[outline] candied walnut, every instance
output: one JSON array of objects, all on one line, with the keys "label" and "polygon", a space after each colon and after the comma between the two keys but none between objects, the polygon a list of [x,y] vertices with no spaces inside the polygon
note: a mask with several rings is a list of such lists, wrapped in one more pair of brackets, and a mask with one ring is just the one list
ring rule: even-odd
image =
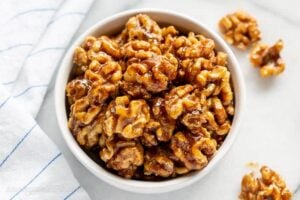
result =
[{"label": "candied walnut", "polygon": [[175,49],[176,53],[177,56],[182,59],[195,58],[203,57],[206,58],[210,58],[214,56],[215,54],[214,50],[215,46],[215,44],[213,40],[207,38],[202,35],[196,35],[192,32],[188,33],[188,37],[182,36],[177,37],[172,44],[173,44],[173,48]]},{"label": "candied walnut", "polygon": [[160,123],[152,119],[150,119],[150,120],[145,127],[143,135],[141,138],[141,143],[145,146],[149,147],[158,145],[157,137],[160,137],[160,132],[162,131]]},{"label": "candied walnut", "polygon": [[124,74],[124,80],[130,82],[137,83],[143,85],[145,89],[151,92],[160,92],[167,89],[168,83],[176,78],[177,70],[177,64],[178,66],[177,59],[171,54],[167,54],[162,56],[157,56],[143,60],[140,62],[130,64]]},{"label": "candied walnut", "polygon": [[106,141],[106,148],[104,148],[100,151],[100,155],[101,159],[107,163],[107,167],[115,170],[119,173],[118,174],[126,178],[131,178],[134,174],[135,170],[136,172],[137,167],[143,165],[144,161],[144,152],[143,147],[139,144],[133,141],[125,141],[113,139],[110,139]]},{"label": "candied walnut", "polygon": [[190,111],[197,110],[201,109],[200,100],[193,92],[194,88],[192,85],[182,85],[184,86],[179,86],[175,88],[173,88],[170,92],[166,94],[165,99],[165,108],[167,113],[172,119],[176,119],[185,112]]},{"label": "candied walnut", "polygon": [[[98,38],[89,45],[91,45],[88,51],[88,56],[90,60],[97,60],[101,63],[102,63],[106,60],[104,55],[108,55],[111,57],[115,58],[119,58],[121,55],[120,48],[119,50],[119,45],[113,40],[107,36],[102,36]],[[108,56],[105,57],[108,58]]]},{"label": "candied walnut", "polygon": [[223,143],[231,127],[235,107],[230,75],[228,68],[227,54],[216,49],[214,40],[192,32],[184,34],[172,26],[161,27],[147,15],[139,14],[129,19],[123,30],[113,35],[88,36],[82,44],[74,50],[72,76],[66,87],[67,104],[69,113],[68,124],[69,128],[77,142],[94,159],[95,152],[99,152],[100,165],[122,177],[145,180],[157,180],[177,177],[205,167],[216,151]]},{"label": "candied walnut", "polygon": [[98,144],[100,134],[103,133],[103,122],[104,112],[100,113],[90,125],[85,126],[77,131],[76,132],[76,139],[78,143],[88,149],[92,148],[93,147]]},{"label": "candied walnut", "polygon": [[117,98],[109,104],[108,108],[105,114],[104,126],[104,130],[106,134],[110,136],[117,133],[126,138],[134,138],[142,136],[144,128],[150,119],[150,109],[146,101],[141,99],[137,100],[130,100],[128,96],[122,96]]},{"label": "candied walnut", "polygon": [[80,125],[85,125],[89,124],[96,118],[98,114],[101,110],[101,108],[102,107],[91,104],[91,103],[87,97],[82,97],[84,98],[79,99],[71,106],[71,110],[69,122],[69,127],[71,130],[75,127],[77,127],[76,124],[77,123]]},{"label": "candied walnut", "polygon": [[120,83],[120,87],[122,90],[122,92],[136,98],[150,99],[151,98],[151,94],[143,85],[135,83],[127,82],[128,81],[123,81]]},{"label": "candied walnut", "polygon": [[259,44],[254,47],[251,51],[250,56],[250,60],[252,64],[256,67],[260,68],[260,74],[263,78],[264,77],[272,76],[281,74],[285,69],[285,64],[281,57],[280,58],[280,53],[283,48],[283,42],[282,40],[278,40],[274,45],[270,47],[267,45],[263,44]]},{"label": "candied walnut", "polygon": [[251,43],[255,43],[261,39],[261,33],[258,27],[257,20],[245,12],[243,11],[237,11],[237,12],[224,16],[219,22],[219,28],[220,30],[223,34],[225,39],[228,43],[233,45],[241,49],[246,49]]},{"label": "candied walnut", "polygon": [[87,36],[81,46],[83,48],[87,51],[92,48],[92,47],[94,43],[97,39],[96,37],[92,36],[88,36],[88,38]]},{"label": "candied walnut", "polygon": [[135,41],[131,41],[127,43],[123,46],[121,48],[121,52],[122,56],[128,59],[133,58],[134,60],[151,58],[152,57],[156,55],[161,55],[161,51],[157,46],[150,43],[146,41],[141,40],[137,40]]},{"label": "candied walnut", "polygon": [[288,200],[292,199],[292,194],[287,187],[284,180],[274,171],[268,167],[264,166],[260,168],[261,177],[255,177],[255,176],[254,172],[245,175],[242,180],[241,187],[241,192],[239,196],[239,200],[262,200],[266,199],[283,200]]},{"label": "candied walnut", "polygon": [[[213,112],[212,112],[208,110],[203,110],[205,111],[193,111],[184,115],[181,121],[193,134],[204,136],[211,136],[214,132],[218,135],[226,135],[229,131],[231,127],[230,121],[228,119],[226,115],[226,119],[222,118],[219,119],[225,120],[220,124],[216,123],[215,115],[219,117],[216,113],[214,116]],[[220,112],[223,114],[223,111]]]},{"label": "candied walnut", "polygon": [[126,24],[126,28],[122,33],[122,34],[124,38],[128,38],[129,41],[134,40],[156,41],[160,41],[162,37],[161,34],[161,30],[157,23],[148,16],[143,14],[139,14],[135,16],[130,18]]},{"label": "candied walnut", "polygon": [[179,33],[174,26],[170,26],[162,28],[162,32],[163,40],[160,45],[160,48],[164,54],[167,53],[174,53],[173,43]]},{"label": "candied walnut", "polygon": [[88,81],[85,79],[80,79],[78,78],[71,81],[67,84],[66,91],[68,99],[68,101],[70,105],[74,103],[77,100],[87,95],[88,91],[90,88]]},{"label": "candied walnut", "polygon": [[200,111],[196,110],[197,111],[193,111],[184,115],[181,120],[182,124],[186,126],[193,134],[203,136],[210,137],[211,133],[205,128],[205,123],[207,123],[207,121],[204,116],[205,115],[201,115]]},{"label": "candied walnut", "polygon": [[200,137],[200,139],[197,139],[193,138],[186,133],[181,132],[177,132],[172,138],[171,142],[171,146],[170,146],[173,151],[174,155],[182,162],[183,162],[186,168],[190,170],[197,170],[201,169],[207,165],[208,161],[208,160],[216,151],[217,144],[215,140],[210,138]]},{"label": "candied walnut", "polygon": [[176,122],[174,119],[170,118],[166,111],[164,99],[162,98],[155,98],[152,103],[152,110],[154,119],[158,121],[160,123],[160,127],[157,129],[156,130],[156,134],[157,140],[166,142],[170,140],[176,127]]},{"label": "candied walnut", "polygon": [[151,149],[147,151],[146,151],[145,155],[144,170],[144,174],[147,175],[152,175],[163,177],[167,177],[171,176],[174,172],[174,165],[173,161],[169,158],[167,153],[164,151],[160,149]]},{"label": "candied walnut", "polygon": [[79,47],[78,46],[75,50],[73,60],[73,62],[79,66],[84,66],[88,64],[88,58],[87,53],[83,48]]},{"label": "candied walnut", "polygon": [[216,120],[218,124],[224,124],[227,119],[228,118],[227,113],[220,99],[215,97],[213,98],[212,99],[212,106],[215,116]]},{"label": "candied walnut", "polygon": [[85,73],[85,78],[89,80],[91,83],[91,87],[88,94],[94,101],[101,103],[111,96],[115,96],[118,91],[119,86],[119,82],[122,78],[122,71],[121,67],[118,63],[114,61],[110,61],[106,63],[101,65],[99,62],[94,60],[90,65],[88,70]]}]

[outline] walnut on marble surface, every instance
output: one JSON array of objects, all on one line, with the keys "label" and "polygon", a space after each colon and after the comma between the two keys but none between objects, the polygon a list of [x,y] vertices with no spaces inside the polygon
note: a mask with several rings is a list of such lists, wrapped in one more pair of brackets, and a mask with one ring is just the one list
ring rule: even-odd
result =
[{"label": "walnut on marble surface", "polygon": [[279,176],[280,175],[268,167],[267,166],[263,166],[260,170],[260,177],[256,177],[254,173],[254,172],[245,175],[242,180],[241,185],[241,192],[239,196],[239,200],[263,200],[267,199],[278,200],[288,200],[292,199],[292,194],[287,187],[285,181]]},{"label": "walnut on marble surface", "polygon": [[258,24],[255,18],[243,11],[237,11],[235,12],[227,15],[222,18],[219,22],[219,28],[223,35],[225,39],[228,43],[233,45],[240,49],[246,49],[249,45],[254,43],[260,40],[261,38],[261,33],[259,27],[258,29]]},{"label": "walnut on marble surface", "polygon": [[284,45],[282,40],[278,40],[273,46],[269,46],[265,44],[258,44],[251,50],[250,55],[250,60],[252,64],[260,69],[260,75],[263,77],[275,76],[281,74],[285,69],[285,64],[283,60],[280,55],[280,53],[282,50]]},{"label": "walnut on marble surface", "polygon": [[217,150],[221,146],[230,130],[235,108],[234,96],[228,64],[227,54],[217,50],[213,40],[199,33],[182,33],[173,26],[160,27],[155,21],[145,14],[139,14],[130,18],[122,31],[114,35],[88,36],[79,47],[74,50],[73,67],[69,81],[66,86],[67,108],[69,112],[68,124],[69,128],[77,142],[88,154],[93,159],[106,169],[122,177],[143,180],[162,180],[183,175],[195,170],[202,170],[213,157]]}]

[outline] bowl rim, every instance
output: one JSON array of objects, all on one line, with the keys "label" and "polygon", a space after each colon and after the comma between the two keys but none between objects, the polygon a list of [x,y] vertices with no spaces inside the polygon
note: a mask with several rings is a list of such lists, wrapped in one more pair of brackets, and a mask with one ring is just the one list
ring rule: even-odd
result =
[{"label": "bowl rim", "polygon": [[[66,52],[62,60],[58,70],[55,85],[55,106],[56,116],[59,128],[68,147],[75,157],[92,173],[101,180],[120,189],[137,193],[161,193],[176,190],[187,186],[201,179],[213,169],[226,154],[236,138],[242,117],[242,112],[245,102],[245,86],[242,73],[238,62],[232,51],[223,39],[214,31],[206,25],[184,14],[172,10],[164,9],[142,8],[144,9],[134,9],[122,12],[109,16],[104,19],[97,22],[74,40]],[[236,82],[234,86],[235,104],[236,112],[232,123],[232,127],[224,142],[210,161],[206,167],[201,170],[190,173],[187,175],[163,181],[147,181],[127,179],[122,178],[108,171],[91,159],[78,144],[67,127],[67,115],[65,105],[65,76],[69,77],[69,72],[66,71],[73,67],[67,67],[73,54],[74,48],[83,41],[85,37],[89,35],[105,24],[134,15],[139,13],[168,15],[171,17],[176,17],[195,24],[201,29],[208,33],[213,40],[217,42],[220,47],[226,52],[231,63],[230,67],[230,71],[234,71],[236,77],[232,77]]]}]

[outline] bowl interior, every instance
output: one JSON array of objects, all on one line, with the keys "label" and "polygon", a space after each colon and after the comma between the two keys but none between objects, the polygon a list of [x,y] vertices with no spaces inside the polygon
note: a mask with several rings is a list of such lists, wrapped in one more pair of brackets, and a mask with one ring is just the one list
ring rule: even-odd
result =
[{"label": "bowl interior", "polygon": [[[129,191],[143,193],[156,193],[165,192],[178,189],[188,185],[200,179],[209,172],[228,150],[237,134],[237,129],[240,121],[242,105],[244,100],[244,85],[242,75],[237,61],[231,50],[219,36],[201,23],[183,15],[169,11],[142,9],[144,10],[134,10],[121,13],[118,14],[101,21],[92,27],[79,37],[68,50],[61,64],[56,81],[55,96],[56,111],[58,123],[64,138],[67,144],[73,153],[83,165],[103,181],[122,189]],[[214,40],[216,44],[216,49],[227,53],[229,63],[228,67],[231,73],[231,77],[233,85],[235,97],[235,113],[230,132],[224,142],[215,155],[205,168],[200,171],[196,171],[184,176],[168,180],[160,181],[150,181],[128,180],[115,175],[101,167],[86,154],[77,143],[73,137],[67,126],[67,113],[65,101],[65,87],[72,73],[72,60],[75,47],[80,45],[84,40],[85,37],[90,35],[99,36],[104,34],[109,35],[117,33],[124,28],[125,24],[130,17],[139,13],[143,13],[148,15],[157,22],[160,26],[173,25],[182,32],[186,33],[192,31],[196,33],[200,33]]]}]

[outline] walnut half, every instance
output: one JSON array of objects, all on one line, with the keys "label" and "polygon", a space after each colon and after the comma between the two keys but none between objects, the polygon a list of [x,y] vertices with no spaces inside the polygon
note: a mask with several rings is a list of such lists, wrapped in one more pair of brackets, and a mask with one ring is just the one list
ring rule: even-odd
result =
[{"label": "walnut half", "polygon": [[283,60],[280,55],[281,50],[282,50],[284,45],[282,40],[278,40],[273,46],[269,47],[268,45],[264,44],[258,44],[251,50],[250,55],[250,60],[252,64],[256,67],[260,68],[260,75],[263,77],[267,77],[281,74],[285,69],[285,64]]},{"label": "walnut half", "polygon": [[239,196],[239,200],[263,200],[267,199],[278,200],[290,200],[292,196],[292,194],[288,189],[286,185],[284,180],[274,171],[268,167],[267,166],[263,166],[260,170],[261,177],[255,177],[254,172],[245,175],[242,180],[241,187],[241,192]]},{"label": "walnut half", "polygon": [[220,30],[223,34],[225,39],[228,43],[233,45],[240,49],[245,49],[252,43],[259,41],[261,38],[261,33],[258,27],[258,25],[256,19],[250,15],[243,11],[237,11],[235,12],[227,15],[222,18],[219,22],[219,28]]}]

